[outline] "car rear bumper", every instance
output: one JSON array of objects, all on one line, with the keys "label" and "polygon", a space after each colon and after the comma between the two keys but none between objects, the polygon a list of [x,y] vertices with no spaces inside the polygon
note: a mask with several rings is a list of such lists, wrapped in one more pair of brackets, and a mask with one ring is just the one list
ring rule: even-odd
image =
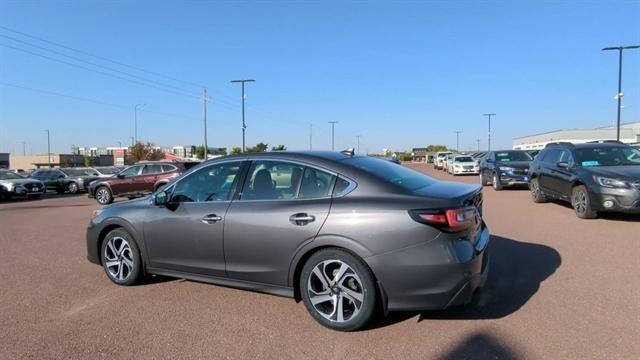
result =
[{"label": "car rear bumper", "polygon": [[485,284],[489,267],[489,254],[488,247],[490,235],[488,230],[485,226],[474,244],[466,240],[450,239],[450,235],[442,234],[448,239],[437,239],[430,242],[393,252],[374,256],[365,259],[376,275],[387,297],[387,311],[411,311],[444,309],[454,306],[467,304],[471,301],[474,293]]}]

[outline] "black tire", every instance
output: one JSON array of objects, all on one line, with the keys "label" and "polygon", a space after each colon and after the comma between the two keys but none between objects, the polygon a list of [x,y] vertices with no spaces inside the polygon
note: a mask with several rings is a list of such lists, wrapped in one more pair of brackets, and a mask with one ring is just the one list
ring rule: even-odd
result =
[{"label": "black tire", "polygon": [[[376,305],[378,298],[375,279],[371,270],[361,259],[347,251],[337,248],[328,248],[319,251],[311,256],[304,265],[300,278],[300,293],[305,306],[313,318],[322,325],[333,330],[346,331],[352,331],[360,329],[373,319],[376,313]],[[321,290],[326,288],[327,294],[332,296],[331,300],[317,303],[313,305],[310,299],[310,292],[318,293],[312,289]],[[342,322],[338,316],[339,312],[335,311],[335,319],[324,317],[332,313],[331,309],[337,309],[338,301],[343,303]],[[331,284],[332,278],[344,264],[349,268],[338,281]],[[322,268],[326,277],[321,281],[314,270],[317,266]],[[326,311],[322,311],[322,307],[326,307]],[[334,304],[333,295],[337,300]]]},{"label": "black tire", "polygon": [[530,180],[529,186],[531,195],[533,202],[538,203],[544,203],[548,201],[544,193],[541,189],[539,184],[539,180],[536,178],[534,178]]},{"label": "black tire", "polygon": [[4,192],[0,193],[0,200],[6,201],[10,201],[12,197],[12,194],[8,192]]},{"label": "black tire", "polygon": [[[141,276],[142,272],[142,267],[140,255],[135,239],[124,229],[118,228],[108,233],[103,240],[101,247],[100,258],[107,277],[113,282],[119,285],[128,286],[135,284]],[[119,253],[120,249],[123,252]]]},{"label": "black tire", "polygon": [[479,174],[480,180],[480,184],[483,186],[487,186],[488,184],[488,182],[484,175],[482,171],[480,171]]},{"label": "black tire", "polygon": [[97,202],[102,205],[107,205],[112,203],[113,201],[113,195],[110,189],[106,186],[100,186],[95,190],[94,194],[94,198],[95,196]]},{"label": "black tire", "polygon": [[499,177],[496,172],[495,174],[494,172],[492,179],[493,190],[499,191],[503,190],[503,186],[501,182],[500,181]]},{"label": "black tire", "polygon": [[71,194],[75,194],[79,193],[79,186],[77,183],[73,182],[69,182],[66,187],[66,191],[67,191]]},{"label": "black tire", "polygon": [[29,200],[30,199],[39,199],[41,196],[41,194],[37,194],[39,195],[29,195],[27,196]]},{"label": "black tire", "polygon": [[593,219],[597,217],[597,212],[593,211],[591,205],[589,194],[587,189],[584,185],[580,185],[574,187],[572,191],[571,202],[572,206],[574,209],[576,216],[582,219]]},{"label": "black tire", "polygon": [[63,194],[65,193],[65,189],[61,188],[56,188],[56,193],[59,194]]}]

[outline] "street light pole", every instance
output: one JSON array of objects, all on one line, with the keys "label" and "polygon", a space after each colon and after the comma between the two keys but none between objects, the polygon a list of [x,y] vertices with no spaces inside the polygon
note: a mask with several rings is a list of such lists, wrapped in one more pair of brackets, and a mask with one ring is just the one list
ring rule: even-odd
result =
[{"label": "street light pole", "polygon": [[204,125],[204,161],[208,160],[208,149],[207,128],[207,100],[208,102],[207,94],[207,90],[208,89],[204,88],[203,93],[203,97],[202,99],[203,103]]},{"label": "street light pole", "polygon": [[488,118],[488,151],[491,151],[491,116],[495,116],[497,114],[493,113],[488,113],[490,114],[483,114],[483,116],[487,116]]},{"label": "street light pole", "polygon": [[309,150],[312,150],[313,130],[313,125],[311,122],[309,125]]},{"label": "street light pole", "polygon": [[241,83],[242,95],[242,152],[245,152],[245,134],[246,130],[245,115],[245,92],[244,90],[246,81],[247,82],[255,82],[255,80],[251,79],[244,79],[240,80],[233,80],[230,82],[235,83]]},{"label": "street light pole", "polygon": [[47,144],[48,162],[48,167],[51,168],[51,160],[50,143],[50,131],[51,130],[47,129],[43,131],[46,131],[47,135]]},{"label": "street light pole", "polygon": [[463,131],[454,131],[456,134],[456,153],[460,152],[459,151],[459,134]]},{"label": "street light pole", "polygon": [[134,107],[134,135],[135,143],[139,142],[138,141],[137,128],[137,114],[138,108],[144,106],[144,104],[136,104]]},{"label": "street light pole", "polygon": [[358,135],[356,136],[357,140],[357,153],[360,154],[360,139],[361,135]]},{"label": "street light pole", "polygon": [[477,151],[480,152],[480,139],[478,139],[480,138],[476,139],[477,143]]},{"label": "street light pole", "polygon": [[621,87],[622,77],[622,66],[623,50],[628,49],[635,49],[640,48],[640,45],[635,45],[631,46],[627,46],[609,47],[601,49],[604,51],[615,50],[619,52],[618,90],[616,97],[617,99],[617,133],[616,140],[619,141],[620,139],[620,128],[621,106],[621,102],[623,95]]},{"label": "street light pole", "polygon": [[23,147],[23,156],[26,156],[26,141],[22,141]]},{"label": "street light pole", "polygon": [[339,122],[337,121],[331,121],[327,122],[330,123],[332,127],[332,151],[335,151],[335,144],[334,140],[335,138],[334,134],[335,124]]}]

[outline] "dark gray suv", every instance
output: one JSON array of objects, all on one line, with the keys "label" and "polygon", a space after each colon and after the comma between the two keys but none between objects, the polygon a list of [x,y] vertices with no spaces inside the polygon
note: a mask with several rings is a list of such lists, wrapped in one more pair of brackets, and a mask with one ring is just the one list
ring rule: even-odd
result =
[{"label": "dark gray suv", "polygon": [[440,309],[468,303],[476,291],[483,286],[487,273],[489,232],[482,218],[482,195],[480,186],[439,181],[389,161],[346,153],[320,152],[275,152],[225,157],[203,163],[148,197],[114,204],[95,211],[87,230],[88,261],[102,265],[109,279],[120,285],[132,285],[144,274],[156,274],[190,279],[291,297],[303,301],[310,314],[322,325],[339,330],[355,330],[365,325],[377,311]]}]

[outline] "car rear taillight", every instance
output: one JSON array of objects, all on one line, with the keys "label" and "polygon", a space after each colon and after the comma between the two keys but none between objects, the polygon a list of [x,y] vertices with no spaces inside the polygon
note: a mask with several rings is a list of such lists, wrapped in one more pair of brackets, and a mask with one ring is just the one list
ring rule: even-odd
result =
[{"label": "car rear taillight", "polygon": [[426,210],[412,210],[409,212],[411,217],[418,222],[434,226],[442,230],[452,232],[456,232],[475,226],[479,221],[479,215],[476,207],[466,207],[462,208],[450,209],[440,211]]}]

